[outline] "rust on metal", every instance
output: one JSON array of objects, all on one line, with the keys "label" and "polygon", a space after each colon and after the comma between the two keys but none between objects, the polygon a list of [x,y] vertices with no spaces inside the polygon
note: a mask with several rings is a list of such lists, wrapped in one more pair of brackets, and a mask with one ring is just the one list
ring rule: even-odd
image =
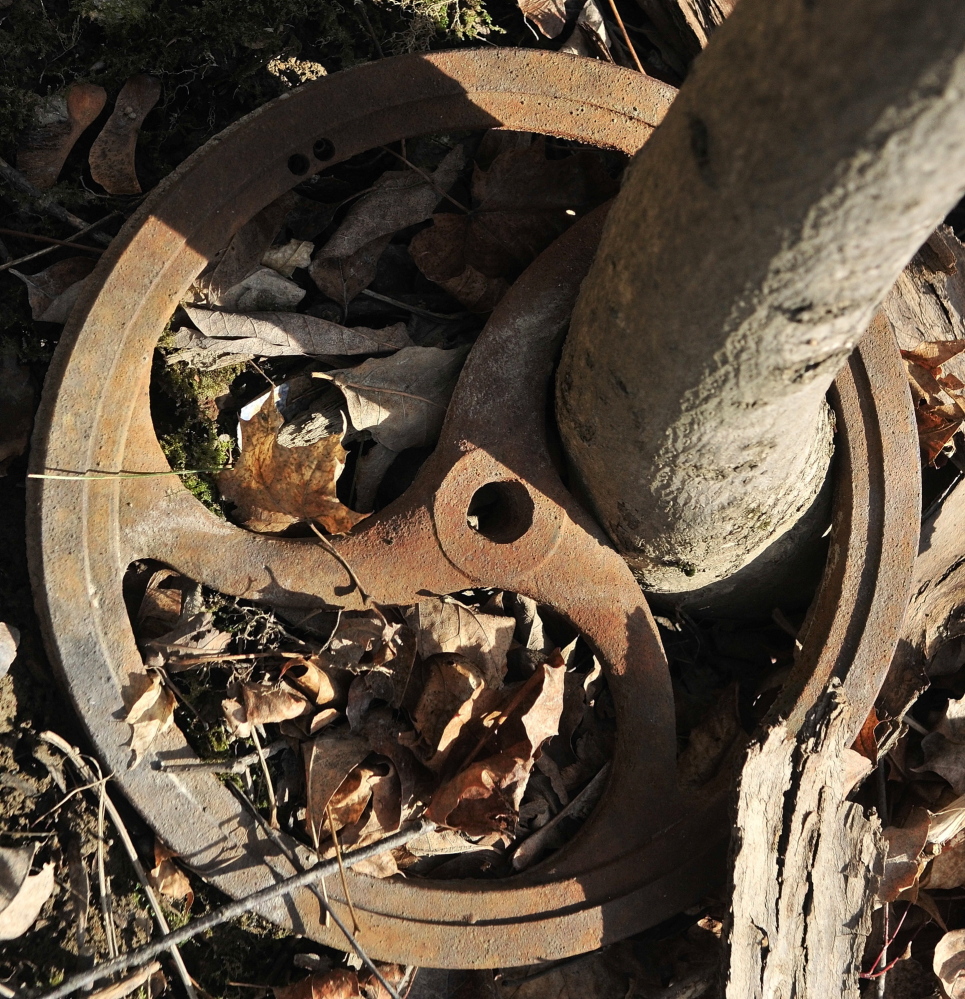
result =
[{"label": "rust on metal", "polygon": [[[314,543],[255,535],[216,518],[170,477],[32,483],[30,538],[34,585],[50,651],[102,760],[160,837],[193,868],[231,896],[247,895],[310,861],[311,854],[293,840],[278,846],[211,775],[127,768],[129,731],[120,708],[128,676],[143,669],[121,595],[121,578],[132,560],[153,557],[226,593],[281,606],[364,606],[346,562],[373,600],[394,605],[479,585],[521,592],[569,617],[600,653],[615,700],[618,739],[607,793],[578,836],[548,862],[501,881],[382,880],[348,874],[363,947],[375,958],[434,967],[489,967],[522,964],[584,952],[652,925],[695,901],[722,877],[729,829],[723,800],[691,802],[676,790],[674,709],[668,671],[652,617],[633,576],[590,517],[565,489],[548,453],[544,413],[550,375],[571,309],[599,237],[603,209],[576,223],[527,270],[499,305],[470,354],[453,398],[439,444],[405,495],[336,544],[339,560]],[[659,122],[675,93],[671,87],[611,65],[547,52],[501,50],[393,58],[315,81],[249,116],[192,157],[153,193],[101,260],[95,288],[66,330],[47,381],[32,470],[158,471],[168,469],[150,421],[148,390],[152,353],[160,333],[191,281],[240,226],[299,181],[306,159],[313,172],[380,144],[432,132],[491,127],[543,132],[634,153]],[[801,655],[811,677],[848,676],[852,662],[868,672],[854,695],[864,699],[883,677],[897,633],[917,541],[916,448],[902,370],[893,344],[879,330],[862,345],[838,384],[843,460],[831,561]],[[305,888],[266,908],[262,915],[337,947],[338,933],[325,927],[316,895]],[[195,758],[181,733],[172,729],[154,749],[166,762]],[[495,512],[480,532],[469,528],[467,510],[481,489]],[[339,884],[327,887],[334,906],[344,905]]]}]

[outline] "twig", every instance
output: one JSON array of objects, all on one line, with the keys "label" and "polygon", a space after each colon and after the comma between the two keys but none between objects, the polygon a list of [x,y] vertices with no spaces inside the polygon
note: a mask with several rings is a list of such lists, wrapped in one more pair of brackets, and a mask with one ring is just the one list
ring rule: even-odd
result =
[{"label": "twig", "polygon": [[426,318],[444,320],[452,320],[464,318],[468,313],[443,314],[437,313],[411,305],[367,288],[362,290],[361,294],[379,301],[392,305],[416,315],[422,316]]},{"label": "twig", "polygon": [[623,36],[623,38],[636,67],[640,73],[645,75],[645,71],[637,55],[628,33],[626,27],[618,10],[615,0],[609,0],[610,7]]},{"label": "twig", "polygon": [[[213,761],[193,761],[177,763],[166,763],[162,760],[156,761],[155,768],[164,772],[227,773],[239,773],[258,763],[260,759],[259,754],[255,752],[237,758],[233,760]],[[278,740],[261,749],[262,758],[267,759],[288,748],[290,744],[285,740]]]},{"label": "twig", "polygon": [[[6,235],[41,243],[50,244],[51,250],[46,250],[41,252],[52,252],[53,248],[65,246],[100,255],[104,252],[103,248],[90,247],[73,241],[82,234],[78,233],[72,239],[64,240],[31,233],[24,231],[0,227],[0,234]],[[31,258],[40,254],[32,254],[18,262]]]},{"label": "twig", "polygon": [[[21,173],[0,157],[0,175],[14,188],[34,200],[40,208],[53,218],[70,225],[77,229],[86,229],[90,226],[86,221],[72,214],[39,190]],[[110,237],[100,234],[94,234],[93,239],[105,246],[110,243]]]},{"label": "twig", "polygon": [[[307,886],[320,879],[336,873],[339,867],[334,860],[321,863],[211,912],[162,937],[84,972],[71,976],[54,989],[40,995],[35,999],[62,999],[112,975],[146,964],[162,953],[238,916],[248,913],[266,903],[276,900],[298,888]],[[422,822],[367,846],[350,852],[345,856],[350,865],[392,850],[404,845],[434,827],[431,823]],[[334,920],[339,923],[337,916],[332,912]]]},{"label": "twig", "polygon": [[98,800],[98,825],[97,832],[98,840],[97,863],[98,885],[101,914],[108,950],[109,957],[114,958],[119,954],[116,938],[116,932],[113,915],[113,901],[105,868],[106,844],[105,812],[106,792],[106,780],[102,780],[99,787]]},{"label": "twig", "polygon": [[274,828],[278,829],[277,803],[272,780],[267,765],[267,760],[258,736],[255,725],[251,725],[251,737],[256,749],[257,758],[265,781],[270,810],[270,825]]},{"label": "twig", "polygon": [[452,197],[437,184],[430,174],[420,168],[410,161],[404,154],[397,152],[389,147],[383,145],[382,148],[399,159],[411,169],[423,177],[438,194],[457,208],[466,214],[470,214],[470,210]]},{"label": "twig", "polygon": [[313,521],[308,521],[309,525],[323,546],[343,567],[358,590],[362,598],[364,603],[368,604],[370,600],[369,596],[362,586],[356,575],[346,560],[320,531]]},{"label": "twig", "polygon": [[[104,793],[102,798],[104,806],[112,821],[163,935],[170,933],[170,927],[138,856],[136,849],[119,812],[108,795]],[[93,780],[93,772],[84,760],[79,751],[54,732],[47,731],[40,734],[39,738],[62,752],[71,762],[83,778],[89,781]],[[172,959],[189,999],[199,999],[176,942],[159,948],[152,958],[166,950],[170,952]],[[119,955],[107,964],[123,960],[124,955]],[[102,976],[97,976],[91,981],[98,981]]]},{"label": "twig", "polygon": [[339,870],[339,874],[346,900],[353,922],[353,931],[357,934],[360,929],[355,908],[350,896],[343,861],[341,846],[334,825],[334,818],[331,806],[331,800],[326,805],[326,812]]},{"label": "twig", "polygon": [[104,472],[98,472],[93,474],[68,472],[64,473],[28,473],[27,477],[34,479],[49,479],[87,481],[105,479],[105,480],[142,478],[174,475],[179,476],[204,473],[213,473],[228,470],[226,466],[225,468],[210,468],[145,472],[120,472],[116,473]]}]

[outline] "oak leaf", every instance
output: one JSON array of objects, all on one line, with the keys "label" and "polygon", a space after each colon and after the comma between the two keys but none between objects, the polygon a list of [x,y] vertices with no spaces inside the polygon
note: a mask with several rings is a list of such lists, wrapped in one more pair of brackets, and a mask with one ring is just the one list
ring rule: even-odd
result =
[{"label": "oak leaf", "polygon": [[174,725],[175,697],[156,673],[132,674],[131,679],[132,702],[125,719],[132,728],[131,748],[132,752],[131,768],[137,766],[145,753],[159,735]]}]

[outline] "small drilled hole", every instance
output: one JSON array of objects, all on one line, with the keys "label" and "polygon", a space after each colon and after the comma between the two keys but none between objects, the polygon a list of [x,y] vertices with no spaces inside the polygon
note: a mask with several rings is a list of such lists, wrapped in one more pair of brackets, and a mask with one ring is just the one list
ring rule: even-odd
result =
[{"label": "small drilled hole", "polygon": [[310,163],[307,157],[302,154],[293,154],[288,161],[288,167],[291,173],[298,176],[306,174],[310,167]]},{"label": "small drilled hole", "polygon": [[321,161],[326,161],[332,159],[335,154],[335,148],[333,142],[326,138],[321,138],[316,140],[313,146],[313,152],[316,158]]},{"label": "small drilled hole", "polygon": [[467,523],[470,528],[496,544],[506,544],[516,541],[532,527],[534,506],[531,497],[523,484],[517,481],[498,481],[486,484],[474,493],[467,511]]}]

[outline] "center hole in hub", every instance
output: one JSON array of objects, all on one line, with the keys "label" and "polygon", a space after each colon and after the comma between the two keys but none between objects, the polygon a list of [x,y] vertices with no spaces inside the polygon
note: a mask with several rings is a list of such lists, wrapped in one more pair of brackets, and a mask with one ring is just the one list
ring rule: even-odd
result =
[{"label": "center hole in hub", "polygon": [[534,504],[525,486],[520,481],[492,481],[478,489],[471,499],[467,512],[467,523],[470,528],[496,544],[506,544],[516,541],[532,527]]}]

